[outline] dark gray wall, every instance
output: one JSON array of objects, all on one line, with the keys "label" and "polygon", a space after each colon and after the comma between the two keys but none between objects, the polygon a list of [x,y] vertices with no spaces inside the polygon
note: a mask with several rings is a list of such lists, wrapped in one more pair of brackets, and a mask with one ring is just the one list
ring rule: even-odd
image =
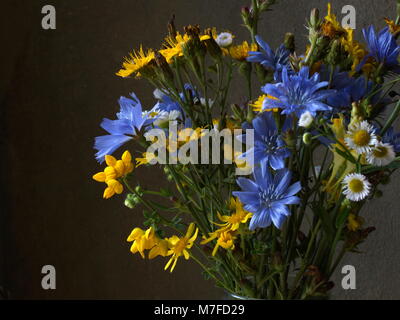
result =
[{"label": "dark gray wall", "polygon": [[[171,14],[175,12],[179,26],[198,23],[203,27],[213,26],[233,31],[239,39],[246,39],[247,33],[240,25],[239,9],[249,1],[238,0],[200,1],[174,0],[100,0],[50,1],[57,8],[57,29],[50,31],[41,30],[41,8],[47,1],[2,1],[3,17],[0,21],[1,44],[1,122],[4,126],[1,143],[3,201],[1,206],[0,281],[10,290],[13,298],[31,299],[100,298],[106,299],[165,298],[218,298],[224,296],[211,283],[203,280],[198,268],[190,262],[181,261],[173,275],[163,271],[164,260],[144,261],[138,256],[132,256],[125,240],[131,229],[142,222],[140,210],[129,210],[123,206],[123,196],[106,201],[101,199],[103,186],[91,180],[91,175],[100,169],[93,157],[93,137],[102,133],[98,125],[103,117],[113,117],[118,108],[117,98],[132,91],[136,92],[146,107],[151,107],[153,103],[150,86],[143,82],[118,78],[114,74],[119,68],[123,56],[141,44],[145,47],[158,47],[165,33],[165,26]],[[362,299],[400,298],[400,280],[397,274],[400,254],[398,183],[393,183],[387,190],[384,197],[371,203],[365,210],[368,223],[378,228],[362,248],[365,253],[347,258],[345,262],[356,266],[358,273],[357,291],[345,292],[340,289],[340,273],[333,297]],[[306,36],[305,19],[312,7],[317,6],[324,12],[326,1],[310,1],[282,0],[272,13],[265,15],[260,27],[261,34],[274,48],[279,44],[286,31],[295,32],[300,48],[304,48]],[[346,4],[353,4],[357,10],[357,36],[370,21],[382,27],[382,17],[394,15],[395,0],[354,0],[350,1],[333,1],[336,10]],[[57,268],[57,288],[54,292],[41,290],[41,266],[51,264]],[[138,170],[137,179],[148,185],[158,185],[161,175],[156,170]],[[231,101],[241,98],[241,88],[237,87]]]}]

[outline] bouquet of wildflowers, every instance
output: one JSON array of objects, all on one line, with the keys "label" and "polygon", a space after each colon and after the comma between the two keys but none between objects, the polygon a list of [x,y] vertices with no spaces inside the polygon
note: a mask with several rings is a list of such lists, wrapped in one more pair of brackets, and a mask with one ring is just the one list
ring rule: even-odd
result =
[{"label": "bouquet of wildflowers", "polygon": [[[396,40],[400,32],[399,14],[395,20],[386,19],[387,27],[378,32],[372,25],[363,31],[364,41],[354,40],[353,30],[341,27],[328,4],[328,13],[323,19],[315,8],[308,22],[309,45],[304,55],[296,52],[294,34],[286,34],[282,45],[274,51],[264,40],[258,29],[258,18],[274,4],[274,0],[253,0],[250,8],[243,8],[241,13],[244,25],[251,33],[247,42],[236,39],[231,32],[211,28],[203,30],[198,26],[187,26],[178,32],[172,19],[168,26],[168,34],[158,50],[140,48],[127,57],[117,75],[126,78],[142,78],[154,85],[155,106],[144,110],[135,93],[119,99],[120,111],[114,120],[104,119],[100,126],[108,133],[95,139],[96,158],[101,163],[106,162],[106,168],[92,177],[97,181],[105,184],[104,199],[126,192],[125,205],[129,208],[142,207],[144,217],[143,225],[134,228],[127,240],[132,243],[131,252],[145,258],[165,258],[165,270],[176,271],[183,260],[192,259],[201,266],[206,277],[214,280],[215,284],[235,296],[264,299],[308,299],[325,296],[333,286],[331,276],[345,254],[358,251],[358,247],[375,228],[366,226],[361,209],[370,200],[381,195],[380,185],[388,183],[391,175],[400,165],[400,134],[394,131],[393,125],[400,112],[400,101],[392,88],[400,80],[399,47]],[[143,187],[134,175],[142,166],[161,166],[171,187],[151,190]],[[237,76],[247,94],[241,102],[231,100],[231,81]]]}]

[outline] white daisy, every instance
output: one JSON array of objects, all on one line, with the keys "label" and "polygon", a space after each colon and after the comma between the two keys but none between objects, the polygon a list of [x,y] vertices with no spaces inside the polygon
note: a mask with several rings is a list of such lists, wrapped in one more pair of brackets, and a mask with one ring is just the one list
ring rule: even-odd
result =
[{"label": "white daisy", "polygon": [[343,180],[343,194],[346,195],[346,198],[352,201],[360,201],[364,199],[368,196],[370,192],[371,184],[364,175],[356,173],[351,173],[346,176]]},{"label": "white daisy", "polygon": [[231,33],[227,32],[223,32],[218,35],[215,41],[216,41],[219,46],[224,48],[229,46],[232,44],[233,40],[233,36]]},{"label": "white daisy", "polygon": [[366,121],[362,121],[354,124],[349,127],[349,131],[346,133],[345,142],[348,147],[355,150],[359,154],[367,153],[371,151],[373,146],[378,142],[377,138],[374,132],[374,127]]},{"label": "white daisy", "polygon": [[389,164],[395,159],[396,155],[394,151],[393,146],[387,143],[378,142],[368,154],[367,152],[366,158],[368,163],[377,166],[385,166]]},{"label": "white daisy", "polygon": [[300,117],[298,124],[301,127],[307,128],[310,127],[314,119],[314,118],[310,112],[309,111],[305,111]]}]

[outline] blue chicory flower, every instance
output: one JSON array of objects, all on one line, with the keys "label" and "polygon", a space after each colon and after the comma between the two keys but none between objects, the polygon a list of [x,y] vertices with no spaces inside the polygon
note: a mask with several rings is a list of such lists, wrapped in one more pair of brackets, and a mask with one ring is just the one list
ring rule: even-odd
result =
[{"label": "blue chicory flower", "polygon": [[256,63],[260,63],[264,68],[274,70],[274,76],[276,81],[281,81],[281,73],[284,67],[289,67],[289,60],[290,52],[286,49],[284,45],[280,45],[276,52],[273,52],[269,45],[261,39],[261,37],[257,35],[255,38],[260,47],[262,48],[263,52],[255,51],[250,51],[247,60],[249,62]]},{"label": "blue chicory flower", "polygon": [[[275,170],[284,168],[285,164],[285,159],[290,156],[290,152],[286,147],[286,145],[279,132],[274,119],[272,112],[263,112],[252,121],[254,132],[254,146],[241,155],[240,158],[247,159],[251,153],[254,157],[254,164],[259,164],[263,167],[270,166]],[[245,135],[243,135],[238,138],[245,142]]]},{"label": "blue chicory flower", "polygon": [[99,136],[95,138],[94,148],[98,151],[96,154],[96,158],[101,164],[104,160],[105,155],[110,155],[121,146],[133,138],[134,135],[144,127],[150,124],[154,120],[149,118],[147,114],[142,112],[142,107],[140,101],[134,93],[129,94],[132,98],[132,99],[121,96],[119,100],[120,112],[116,114],[118,120],[112,120],[104,118],[100,126],[110,134],[107,135]]},{"label": "blue chicory flower", "polygon": [[270,108],[278,108],[282,109],[282,114],[296,114],[299,118],[304,112],[309,111],[314,117],[318,111],[329,111],[331,109],[324,101],[334,93],[337,91],[329,89],[322,89],[328,86],[328,81],[320,81],[320,75],[317,73],[310,77],[308,67],[303,67],[298,74],[289,75],[286,67],[284,67],[282,73],[282,82],[274,84],[267,84],[261,89],[264,93],[277,99],[272,99],[267,97],[264,101],[264,105]]},{"label": "blue chicory flower", "polygon": [[377,35],[374,26],[371,26],[363,30],[364,37],[367,43],[369,53],[363,60],[357,68],[359,71],[371,56],[377,63],[382,64],[387,70],[395,72],[400,74],[400,66],[398,61],[398,57],[400,52],[400,47],[391,33],[388,27],[384,28]]},{"label": "blue chicory flower", "polygon": [[283,223],[290,212],[288,205],[296,204],[300,204],[300,198],[295,196],[301,189],[300,181],[290,185],[292,178],[292,174],[287,168],[276,171],[274,176],[268,168],[256,167],[253,173],[253,180],[241,177],[237,179],[237,184],[241,187],[242,191],[233,192],[234,196],[238,197],[240,201],[244,204],[244,209],[253,213],[249,228],[251,230],[258,228],[265,228],[269,226],[273,223],[277,228],[281,228]]}]

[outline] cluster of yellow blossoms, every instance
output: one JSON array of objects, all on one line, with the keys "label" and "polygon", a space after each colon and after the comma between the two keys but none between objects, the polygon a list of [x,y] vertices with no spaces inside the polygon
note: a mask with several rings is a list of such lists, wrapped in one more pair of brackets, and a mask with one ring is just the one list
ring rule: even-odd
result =
[{"label": "cluster of yellow blossoms", "polygon": [[166,270],[170,268],[170,272],[173,271],[180,256],[184,256],[187,261],[190,256],[189,249],[191,249],[198,235],[198,228],[196,228],[194,223],[191,223],[188,228],[186,233],[182,238],[175,235],[169,238],[162,239],[158,237],[153,227],[149,228],[145,231],[139,228],[135,228],[127,238],[127,242],[133,242],[130,251],[135,254],[135,253],[139,252],[143,259],[145,256],[144,250],[150,250],[147,258],[152,259],[158,256],[171,256],[164,269]]},{"label": "cluster of yellow blossoms", "polygon": [[[332,12],[331,4],[328,2],[328,12],[321,27],[323,35],[328,37],[332,39],[334,38],[338,38],[345,51],[349,54],[353,62],[350,74],[351,75],[355,72],[357,67],[363,59],[367,54],[365,47],[360,43],[353,38],[354,30],[350,28],[343,28],[337,19],[337,17]],[[370,63],[367,63],[363,66],[362,70],[367,74],[371,72],[372,66]]]},{"label": "cluster of yellow blossoms", "polygon": [[239,200],[231,197],[229,208],[233,213],[229,217],[228,215],[222,216],[218,213],[218,218],[223,223],[213,223],[216,225],[220,227],[220,228],[213,232],[209,234],[209,238],[205,238],[200,244],[206,244],[216,239],[217,241],[212,253],[213,257],[217,252],[219,247],[232,250],[235,248],[235,242],[240,225],[245,223],[252,217],[252,213],[250,213],[244,210],[242,205]]},{"label": "cluster of yellow blossoms", "polygon": [[[155,59],[156,55],[156,51],[152,49],[146,50],[145,52],[141,46],[140,49],[132,53],[124,59],[123,68],[116,73],[118,76],[127,77],[133,74],[138,78],[142,75],[140,71],[152,63]],[[187,33],[181,34],[178,31],[175,36],[169,36],[166,38],[162,49],[158,51],[165,59],[167,63],[171,64],[174,60],[175,57],[182,57],[183,55],[185,45],[191,38]],[[225,56],[229,56],[233,59],[240,61],[244,61],[249,55],[249,51],[258,51],[257,43],[250,44],[246,41],[245,41],[238,45],[231,45],[225,48],[220,47],[222,52]],[[211,35],[204,33],[199,35],[200,41],[204,41],[209,40],[212,36],[215,40],[218,36],[215,27],[211,31]]]},{"label": "cluster of yellow blossoms", "polygon": [[111,197],[115,194],[121,194],[123,191],[123,186],[118,179],[124,177],[128,174],[133,171],[134,165],[133,167],[132,159],[131,155],[129,151],[125,151],[122,156],[120,161],[114,157],[110,155],[105,155],[105,161],[107,165],[103,172],[99,172],[93,176],[93,179],[99,182],[103,182],[107,184],[107,186],[103,194],[103,198],[107,199]]}]

